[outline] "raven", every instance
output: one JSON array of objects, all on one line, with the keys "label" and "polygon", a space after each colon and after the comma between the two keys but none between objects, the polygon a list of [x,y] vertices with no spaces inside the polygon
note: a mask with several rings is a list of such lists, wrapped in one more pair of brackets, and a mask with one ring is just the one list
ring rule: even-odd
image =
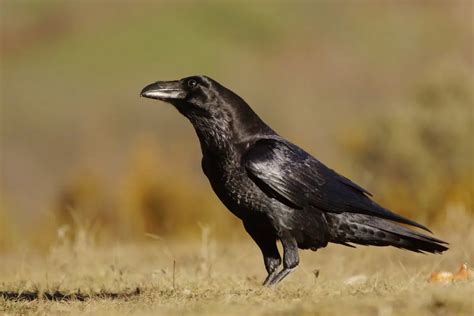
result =
[{"label": "raven", "polygon": [[[180,80],[168,81],[158,81],[146,86],[139,94],[143,97],[160,100],[171,104],[192,123],[199,139],[202,152],[202,168],[216,194],[226,207],[242,221],[245,229],[261,250],[268,275],[262,285],[268,286],[277,284],[299,265],[298,248],[316,250],[326,246],[330,242],[351,247],[355,245],[391,246],[417,252],[440,253],[448,249],[445,242],[410,229],[394,222],[415,226],[430,232],[428,228],[382,207],[372,200],[368,191],[329,168],[299,147],[280,136],[261,119],[242,98],[216,81],[206,76],[192,76]],[[282,262],[276,243],[279,239],[283,248],[283,268],[278,270]]]}]

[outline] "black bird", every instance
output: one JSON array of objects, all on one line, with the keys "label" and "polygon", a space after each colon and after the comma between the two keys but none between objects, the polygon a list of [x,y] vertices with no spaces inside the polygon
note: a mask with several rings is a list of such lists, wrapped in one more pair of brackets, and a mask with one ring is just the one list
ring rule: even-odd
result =
[{"label": "black bird", "polygon": [[[202,168],[216,194],[226,207],[243,222],[244,227],[262,251],[264,262],[268,274],[263,285],[277,284],[299,265],[298,248],[316,250],[325,246],[330,242],[351,247],[355,244],[382,246],[391,246],[417,252],[440,253],[448,249],[444,241],[417,232],[394,222],[415,226],[430,232],[426,227],[392,212],[374,202],[368,191],[329,168],[299,147],[283,138],[265,124],[243,99],[211,78],[204,76],[192,76],[180,80],[155,82],[145,87],[141,92],[141,96],[170,103],[192,123],[199,139],[203,155]],[[281,259],[276,243],[279,239],[283,248],[283,267],[280,271]]]}]

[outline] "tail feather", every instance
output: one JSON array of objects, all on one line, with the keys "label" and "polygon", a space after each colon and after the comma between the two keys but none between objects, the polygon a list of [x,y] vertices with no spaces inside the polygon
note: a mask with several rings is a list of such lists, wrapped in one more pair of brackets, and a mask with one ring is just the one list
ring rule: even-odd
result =
[{"label": "tail feather", "polygon": [[332,215],[328,220],[330,224],[331,228],[330,232],[331,236],[331,242],[342,244],[353,243],[351,244],[382,246],[392,246],[416,252],[427,253],[441,253],[448,249],[448,243],[436,238],[428,236],[387,220],[376,217],[361,214],[344,213]]}]

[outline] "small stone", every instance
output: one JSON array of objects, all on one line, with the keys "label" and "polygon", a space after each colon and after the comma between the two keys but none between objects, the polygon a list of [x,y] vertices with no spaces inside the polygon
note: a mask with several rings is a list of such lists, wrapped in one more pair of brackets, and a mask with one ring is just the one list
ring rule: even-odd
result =
[{"label": "small stone", "polygon": [[362,274],[358,275],[355,275],[348,278],[344,281],[344,284],[347,285],[361,285],[367,282],[368,278],[366,275]]}]

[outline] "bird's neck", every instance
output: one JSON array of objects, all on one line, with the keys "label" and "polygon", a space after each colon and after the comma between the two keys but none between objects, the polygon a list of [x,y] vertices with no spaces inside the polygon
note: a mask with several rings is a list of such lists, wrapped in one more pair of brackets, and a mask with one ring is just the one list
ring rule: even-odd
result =
[{"label": "bird's neck", "polygon": [[197,122],[197,124],[193,124],[195,128],[196,133],[199,139],[201,147],[203,154],[207,154],[214,153],[212,154],[222,155],[226,153],[231,148],[233,143],[232,138],[232,134],[228,126],[224,124],[211,124],[214,126],[209,126],[209,122]]},{"label": "bird's neck", "polygon": [[204,119],[202,117],[190,118],[200,142],[202,152],[204,156],[211,156],[218,160],[240,160],[239,153],[242,154],[242,146],[251,140],[266,135],[275,135],[275,132],[268,127],[256,114],[253,120],[242,121],[233,117],[234,118]]}]

